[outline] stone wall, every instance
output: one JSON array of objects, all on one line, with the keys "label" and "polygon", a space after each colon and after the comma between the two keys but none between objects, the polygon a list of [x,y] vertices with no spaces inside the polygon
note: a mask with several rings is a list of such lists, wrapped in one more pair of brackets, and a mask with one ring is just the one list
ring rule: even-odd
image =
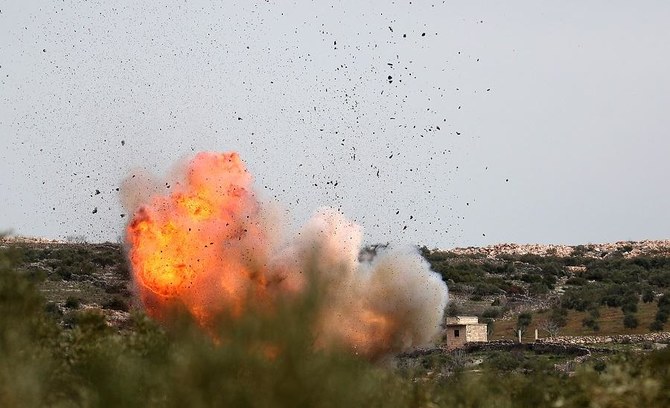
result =
[{"label": "stone wall", "polygon": [[590,356],[590,349],[576,345],[553,343],[542,343],[538,342],[532,343],[520,343],[509,340],[498,340],[498,341],[475,343],[468,343],[461,349],[466,352],[487,351],[501,351],[524,350],[533,351],[542,354],[562,354],[578,356]]},{"label": "stone wall", "polygon": [[613,343],[617,344],[640,343],[646,342],[661,343],[670,342],[670,332],[655,332],[657,333],[639,334],[632,334],[601,336],[562,336],[543,338],[537,340],[537,342],[544,343],[554,343],[575,345],[590,344],[600,344]]},{"label": "stone wall", "polygon": [[[449,325],[445,330],[446,336],[446,347],[450,350],[461,347],[467,342],[466,331],[466,325]],[[456,332],[458,332],[458,336],[456,336]]]},{"label": "stone wall", "polygon": [[487,324],[471,324],[466,326],[466,338],[467,342],[485,342],[488,340],[487,335]]}]

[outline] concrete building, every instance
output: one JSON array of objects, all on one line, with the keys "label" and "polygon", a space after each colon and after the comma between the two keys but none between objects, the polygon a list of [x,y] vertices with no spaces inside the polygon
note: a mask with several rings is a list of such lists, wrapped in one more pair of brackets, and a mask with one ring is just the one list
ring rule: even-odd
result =
[{"label": "concrete building", "polygon": [[474,316],[456,316],[454,317],[447,317],[446,322],[446,335],[445,337],[448,351],[461,347],[468,342],[487,342],[487,324],[478,322],[478,317]]}]

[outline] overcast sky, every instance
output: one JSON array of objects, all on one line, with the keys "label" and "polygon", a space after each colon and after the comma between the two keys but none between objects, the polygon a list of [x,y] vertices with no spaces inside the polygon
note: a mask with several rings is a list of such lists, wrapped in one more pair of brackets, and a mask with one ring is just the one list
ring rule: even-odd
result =
[{"label": "overcast sky", "polygon": [[670,1],[338,1],[328,5],[322,1],[50,1],[0,0],[0,227],[24,235],[58,238],[82,234],[92,241],[116,240],[125,225],[116,189],[126,175],[138,168],[162,174],[181,158],[202,150],[239,152],[255,176],[257,189],[265,198],[279,201],[299,226],[321,205],[337,207],[365,228],[367,242],[406,242],[444,248],[505,242],[577,243],[670,238],[670,189],[666,180],[670,170]]}]

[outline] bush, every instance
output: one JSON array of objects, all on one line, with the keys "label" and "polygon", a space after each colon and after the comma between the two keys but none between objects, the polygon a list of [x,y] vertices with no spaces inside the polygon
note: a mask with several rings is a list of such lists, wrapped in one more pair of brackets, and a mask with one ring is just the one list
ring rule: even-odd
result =
[{"label": "bush", "polygon": [[484,296],[495,295],[500,293],[500,288],[494,284],[488,283],[476,283],[473,295]]},{"label": "bush", "polygon": [[639,323],[637,318],[635,315],[631,314],[625,314],[623,320],[624,327],[630,329],[638,327]]},{"label": "bush", "polygon": [[484,318],[483,323],[487,324],[487,335],[489,338],[493,335],[495,327],[495,323],[493,319],[485,319]]},{"label": "bush", "polygon": [[490,319],[494,319],[500,316],[500,309],[496,308],[488,308],[482,313],[482,317],[485,318]]},{"label": "bush", "polygon": [[623,312],[629,314],[633,314],[637,312],[638,311],[638,307],[637,303],[634,303],[631,302],[623,304],[621,308]]},{"label": "bush", "polygon": [[599,331],[599,325],[598,321],[594,318],[590,316],[585,318],[582,321],[582,326],[590,328],[594,331]]},{"label": "bush", "polygon": [[496,370],[505,371],[512,371],[517,369],[521,364],[520,359],[512,353],[506,352],[497,352],[488,358],[487,362],[489,366]]},{"label": "bush", "polygon": [[80,305],[80,299],[72,296],[70,296],[66,299],[65,306],[66,308],[71,309],[77,309]]},{"label": "bush", "polygon": [[580,277],[572,277],[566,280],[566,284],[570,285],[581,286],[585,285],[589,282],[584,278]]},{"label": "bush", "polygon": [[529,295],[534,296],[538,296],[546,294],[549,292],[549,287],[544,283],[539,282],[537,283],[532,283],[529,287]]},{"label": "bush", "polygon": [[657,331],[662,331],[664,327],[664,323],[658,320],[655,320],[650,324],[649,329],[652,331],[659,332]]},{"label": "bush", "polygon": [[55,316],[59,316],[62,315],[62,311],[61,311],[56,303],[52,302],[47,302],[44,307],[44,311],[48,314]]},{"label": "bush", "polygon": [[452,301],[449,301],[445,312],[446,316],[450,317],[454,317],[459,315],[463,312],[462,311],[459,305]]},{"label": "bush", "polygon": [[114,296],[107,301],[102,304],[103,308],[107,309],[123,311],[127,312],[130,309],[128,304],[125,300],[118,296]]},{"label": "bush", "polygon": [[567,323],[567,318],[568,310],[563,308],[557,308],[555,307],[551,309],[549,316],[549,320],[555,324],[559,327],[565,327]]}]

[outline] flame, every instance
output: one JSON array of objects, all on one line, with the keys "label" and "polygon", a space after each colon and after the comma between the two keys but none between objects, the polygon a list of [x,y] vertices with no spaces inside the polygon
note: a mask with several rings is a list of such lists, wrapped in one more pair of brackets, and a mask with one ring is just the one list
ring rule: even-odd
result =
[{"label": "flame", "polygon": [[[373,358],[389,352],[426,344],[438,330],[447,296],[446,286],[416,252],[390,251],[365,264],[358,261],[362,240],[362,229],[333,209],[321,209],[294,239],[281,248],[274,246],[276,233],[266,219],[262,206],[253,191],[253,179],[237,153],[206,153],[198,153],[184,168],[183,179],[163,194],[153,195],[137,208],[127,227],[128,254],[139,297],[150,315],[159,320],[168,320],[167,312],[174,301],[183,304],[194,318],[207,330],[222,313],[238,318],[252,303],[270,310],[277,296],[304,293],[309,279],[317,279],[322,306],[315,327],[317,347],[345,346],[357,353]],[[268,355],[277,355],[273,345],[264,348]]]},{"label": "flame", "polygon": [[[258,260],[263,252],[259,243],[263,241],[264,230],[256,223],[259,205],[250,187],[252,179],[237,153],[200,153],[189,164],[184,182],[176,185],[173,192],[165,196],[154,196],[150,203],[141,207],[135,214],[127,229],[130,263],[143,300],[152,316],[160,317],[163,306],[170,301],[180,300],[204,326],[222,310],[227,309],[235,314],[241,313],[249,290],[261,292],[264,286],[252,260]],[[248,255],[253,252],[253,258]]]}]

